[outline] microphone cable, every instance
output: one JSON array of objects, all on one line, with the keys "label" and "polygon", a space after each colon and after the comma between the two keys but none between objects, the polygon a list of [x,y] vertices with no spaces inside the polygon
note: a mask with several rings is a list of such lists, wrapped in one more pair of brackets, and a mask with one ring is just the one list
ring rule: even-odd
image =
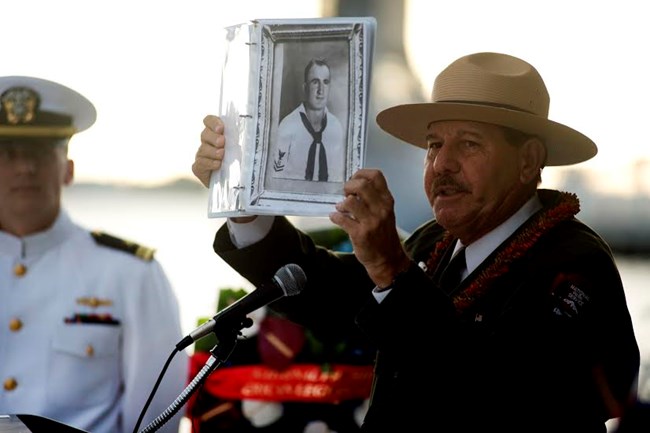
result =
[{"label": "microphone cable", "polygon": [[141,423],[148,408],[151,403],[156,392],[172,360],[179,351],[177,348],[174,348],[172,352],[169,356],[159,375],[157,380],[142,410],[139,417],[137,422],[133,430],[133,433],[138,433],[138,429]]},{"label": "microphone cable", "polygon": [[[167,422],[187,401],[189,398],[216,368],[225,362],[233,352],[237,343],[237,336],[240,335],[241,328],[248,327],[252,324],[252,319],[246,318],[239,324],[239,328],[233,328],[217,335],[217,340],[221,343],[214,346],[210,351],[211,355],[202,368],[176,399],[166,410],[138,433],[146,433],[154,432]],[[138,421],[132,433],[137,433],[142,420],[165,373],[173,358],[180,350],[175,347],[164,366],[145,405],[142,410]]]}]

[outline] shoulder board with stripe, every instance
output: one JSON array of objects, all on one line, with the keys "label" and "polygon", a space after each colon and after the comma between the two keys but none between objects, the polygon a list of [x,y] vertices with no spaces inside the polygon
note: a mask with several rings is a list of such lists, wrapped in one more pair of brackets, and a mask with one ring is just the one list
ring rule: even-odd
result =
[{"label": "shoulder board with stripe", "polygon": [[134,255],[146,261],[151,261],[154,257],[155,249],[149,248],[133,242],[122,239],[100,231],[92,231],[91,234],[97,244],[120,250]]}]

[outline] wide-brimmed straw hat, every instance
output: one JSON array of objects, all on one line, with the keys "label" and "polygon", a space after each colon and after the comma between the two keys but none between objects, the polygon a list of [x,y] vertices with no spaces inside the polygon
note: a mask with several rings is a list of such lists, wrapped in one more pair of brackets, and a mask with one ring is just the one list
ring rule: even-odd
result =
[{"label": "wide-brimmed straw hat", "polygon": [[383,130],[405,142],[427,149],[427,130],[431,122],[446,120],[461,120],[483,122],[509,127],[543,139],[548,152],[546,165],[554,166],[575,164],[592,158],[598,152],[595,143],[585,135],[567,126],[548,119],[550,98],[542,77],[532,65],[518,58],[505,54],[486,52],[464,56],[453,62],[436,77],[432,92],[432,102],[398,105],[382,111],[377,115],[377,123]]},{"label": "wide-brimmed straw hat", "polygon": [[27,76],[6,76],[0,78],[0,138],[67,138],[90,127],[96,121],[96,111],[94,105],[85,97],[79,93],[59,83],[39,78]]}]

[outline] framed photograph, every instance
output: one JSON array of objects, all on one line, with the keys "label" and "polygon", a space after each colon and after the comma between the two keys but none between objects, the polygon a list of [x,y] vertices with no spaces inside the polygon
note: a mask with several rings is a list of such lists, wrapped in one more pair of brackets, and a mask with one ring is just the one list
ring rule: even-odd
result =
[{"label": "framed photograph", "polygon": [[[212,175],[210,217],[254,214],[303,215],[325,216],[334,210],[334,205],[343,198],[343,184],[364,163],[370,74],[375,22],[373,18],[323,18],[303,20],[256,20],[248,24],[247,32],[238,27],[228,34],[233,42],[237,39],[236,33],[249,40],[243,43],[248,52],[237,65],[226,65],[239,71],[240,77],[228,73],[226,66],[222,75],[222,91],[244,93],[245,97],[237,103],[236,94],[222,100],[220,114],[226,125],[226,158],[222,169]],[[250,74],[248,80],[241,80],[242,63],[247,63]],[[235,81],[244,81],[233,88],[225,81],[230,77]],[[241,41],[237,46],[241,52]]]}]

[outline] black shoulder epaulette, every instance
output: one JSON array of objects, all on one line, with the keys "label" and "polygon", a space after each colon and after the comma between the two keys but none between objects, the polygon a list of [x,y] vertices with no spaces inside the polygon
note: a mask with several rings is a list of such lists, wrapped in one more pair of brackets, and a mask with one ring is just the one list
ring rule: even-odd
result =
[{"label": "black shoulder epaulette", "polygon": [[136,243],[119,238],[100,231],[92,231],[91,234],[97,244],[127,252],[147,261],[151,261],[153,259],[155,250],[138,244]]}]

